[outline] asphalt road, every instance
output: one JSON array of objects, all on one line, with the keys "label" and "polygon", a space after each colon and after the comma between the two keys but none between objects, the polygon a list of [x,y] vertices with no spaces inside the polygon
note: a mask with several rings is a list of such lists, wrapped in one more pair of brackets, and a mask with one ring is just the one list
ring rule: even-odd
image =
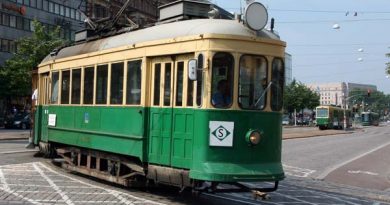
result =
[{"label": "asphalt road", "polygon": [[[281,182],[278,191],[268,194],[271,198],[265,201],[255,200],[251,193],[202,194],[197,198],[192,197],[189,191],[179,194],[176,188],[162,186],[152,190],[129,189],[120,187],[91,178],[64,171],[51,164],[49,160],[38,157],[34,157],[35,152],[22,152],[28,140],[0,140],[0,204],[122,204],[238,204],[305,204],[312,205],[335,204],[347,204],[356,205],[361,204],[390,205],[390,201],[384,202],[380,200],[381,193],[371,192],[369,196],[366,192],[358,192],[353,188],[338,185],[331,182],[312,180],[309,176],[312,174],[308,170],[294,168],[295,174],[305,176],[303,177],[298,177],[288,174],[287,179]],[[265,184],[255,183],[250,186],[261,186]],[[327,136],[333,139],[335,136]]]},{"label": "asphalt road", "polygon": [[323,179],[330,173],[348,163],[364,156],[387,145],[390,145],[390,126],[385,126],[383,127],[370,127],[359,130],[351,134],[325,136],[309,138],[285,140],[283,142],[283,149],[282,160],[286,170],[284,170],[294,176],[301,177],[307,177],[317,179]]}]

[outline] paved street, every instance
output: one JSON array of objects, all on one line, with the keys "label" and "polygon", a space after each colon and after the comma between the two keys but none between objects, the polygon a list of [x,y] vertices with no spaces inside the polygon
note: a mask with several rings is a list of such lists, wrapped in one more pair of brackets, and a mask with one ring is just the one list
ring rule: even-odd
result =
[{"label": "paved street", "polygon": [[[337,135],[309,138],[285,140],[283,158],[287,179],[281,182],[278,191],[269,194],[270,199],[263,201],[254,199],[251,193],[240,193],[202,194],[197,198],[192,197],[189,191],[179,194],[177,189],[170,187],[162,187],[150,190],[128,189],[83,176],[67,172],[51,164],[48,160],[38,157],[34,157],[35,152],[23,148],[28,140],[0,140],[0,204],[308,204],[312,205],[335,204],[349,204],[354,205],[361,204],[390,205],[389,191],[385,185],[381,188],[349,183],[357,178],[350,179],[344,175],[352,170],[351,176],[369,175],[377,178],[390,172],[382,171],[389,168],[380,161],[387,159],[389,146],[384,145],[390,141],[390,127],[379,127],[377,128],[370,128],[350,134]],[[367,163],[377,161],[380,163],[372,163],[372,167],[377,167],[383,170],[363,169],[361,162]],[[384,184],[386,180],[367,178],[362,185],[380,182]],[[264,184],[248,184],[252,186],[264,186]],[[312,128],[303,128],[304,132]],[[324,176],[322,180],[318,180],[320,176]],[[355,143],[355,149],[351,144]],[[378,156],[382,160],[377,160]]]}]

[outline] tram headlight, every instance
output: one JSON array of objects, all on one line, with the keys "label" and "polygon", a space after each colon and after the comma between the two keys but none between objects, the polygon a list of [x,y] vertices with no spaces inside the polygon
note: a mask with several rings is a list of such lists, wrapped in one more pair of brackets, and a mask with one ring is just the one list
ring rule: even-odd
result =
[{"label": "tram headlight", "polygon": [[246,139],[247,143],[251,145],[255,145],[259,144],[259,143],[261,139],[261,133],[257,130],[249,130],[246,135]]}]

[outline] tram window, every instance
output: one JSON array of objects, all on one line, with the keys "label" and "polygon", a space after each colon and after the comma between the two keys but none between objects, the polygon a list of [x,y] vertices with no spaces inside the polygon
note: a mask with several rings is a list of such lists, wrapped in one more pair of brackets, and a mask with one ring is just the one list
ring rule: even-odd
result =
[{"label": "tram window", "polygon": [[67,71],[62,71],[62,75],[61,92],[61,104],[69,104],[69,100],[70,84],[70,72],[69,70]]},{"label": "tram window", "polygon": [[267,75],[267,62],[265,58],[261,56],[243,55],[240,60],[239,81],[239,96],[238,101],[241,108],[246,109],[255,109],[259,110],[264,109],[266,100]]},{"label": "tram window", "polygon": [[170,106],[171,98],[171,83],[172,69],[171,71],[172,66],[171,63],[167,63],[165,64],[164,83],[164,106]]},{"label": "tram window", "polygon": [[142,72],[141,67],[142,61],[140,60],[136,60],[138,61],[130,61],[127,63],[128,67],[127,78],[127,86],[126,103],[132,105],[139,105],[141,100],[141,88]]},{"label": "tram window", "polygon": [[58,89],[59,89],[58,85],[59,77],[59,73],[57,72],[53,72],[52,75],[51,93],[51,104],[57,104],[58,102]]},{"label": "tram window", "polygon": [[80,104],[81,79],[81,69],[74,69],[72,72],[72,89],[71,96],[72,94],[71,103],[74,104]]},{"label": "tram window", "polygon": [[110,100],[110,104],[122,104],[123,98],[123,84],[124,68],[124,64],[123,62],[121,63],[115,63],[111,65],[111,79]]},{"label": "tram window", "polygon": [[233,88],[232,90],[234,79],[233,80],[234,72],[234,58],[230,53],[220,52],[214,55],[212,65],[212,95],[211,102],[214,107],[219,108],[228,108],[232,105]]},{"label": "tram window", "polygon": [[154,96],[153,105],[158,106],[160,103],[160,89],[161,73],[161,64],[155,64],[154,82]]},{"label": "tram window", "polygon": [[183,86],[184,68],[184,62],[178,62],[177,65],[177,75],[176,92],[176,103],[175,101],[176,106],[182,106],[183,104]]},{"label": "tram window", "polygon": [[83,104],[92,104],[93,102],[93,96],[94,78],[94,67],[88,67],[84,69],[84,89],[83,93],[84,95],[83,100]]},{"label": "tram window", "polygon": [[197,106],[201,106],[202,102],[202,97],[203,85],[202,87],[203,81],[203,65],[204,59],[203,54],[199,54],[198,57],[198,62],[197,79],[196,84],[197,88],[196,93],[196,102]]},{"label": "tram window", "polygon": [[271,96],[271,106],[272,110],[276,111],[280,111],[282,109],[283,105],[283,99],[284,79],[284,67],[283,62],[280,58],[276,58],[273,60],[272,67],[272,75]]},{"label": "tram window", "polygon": [[187,87],[187,106],[191,106],[192,108],[193,104],[193,94],[194,86],[194,82],[188,78],[186,79],[188,80]]},{"label": "tram window", "polygon": [[96,104],[106,104],[107,102],[107,89],[108,71],[108,65],[101,65],[97,66],[97,73],[96,92]]}]

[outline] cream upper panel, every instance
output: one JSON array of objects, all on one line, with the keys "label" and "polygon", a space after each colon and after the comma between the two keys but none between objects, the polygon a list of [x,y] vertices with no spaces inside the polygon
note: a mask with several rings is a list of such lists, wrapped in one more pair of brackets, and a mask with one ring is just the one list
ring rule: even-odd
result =
[{"label": "cream upper panel", "polygon": [[101,54],[105,52],[111,52],[118,48],[125,49],[129,49],[141,46],[138,44],[145,44],[145,42],[152,42],[157,45],[160,40],[162,44],[173,43],[184,40],[186,39],[182,37],[192,37],[188,40],[195,38],[206,38],[211,36],[209,35],[222,35],[237,36],[253,40],[256,39],[272,40],[275,42],[281,42],[275,34],[266,30],[255,32],[247,28],[241,23],[232,20],[210,19],[200,19],[196,20],[191,20],[172,23],[155,26],[102,39],[88,42],[64,48],[59,51],[56,56],[52,56],[48,55],[41,63],[44,64],[56,60],[79,55],[96,53]]}]

